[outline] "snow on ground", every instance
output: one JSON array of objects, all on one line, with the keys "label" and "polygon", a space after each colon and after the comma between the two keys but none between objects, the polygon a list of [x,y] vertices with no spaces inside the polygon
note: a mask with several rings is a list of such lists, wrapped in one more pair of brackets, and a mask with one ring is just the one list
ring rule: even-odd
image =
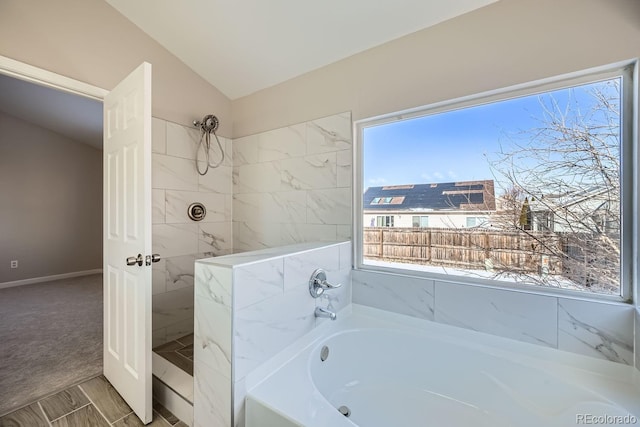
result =
[{"label": "snow on ground", "polygon": [[[369,259],[364,259],[364,264],[367,265],[393,268],[433,273],[455,276],[495,280],[505,283],[503,284],[516,283],[551,288],[572,290],[595,293],[594,290],[586,288],[562,276],[556,275],[549,275],[543,280],[542,276],[524,275],[509,273],[501,273],[497,271],[477,270],[455,268],[442,266],[405,263],[375,260]],[[596,293],[610,293],[603,290]]]}]

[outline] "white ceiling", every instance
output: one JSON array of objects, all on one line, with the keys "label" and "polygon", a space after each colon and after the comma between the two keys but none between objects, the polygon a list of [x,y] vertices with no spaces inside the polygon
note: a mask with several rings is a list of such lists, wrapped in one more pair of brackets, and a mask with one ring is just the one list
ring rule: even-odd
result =
[{"label": "white ceiling", "polygon": [[102,102],[17,79],[0,73],[0,111],[20,119],[67,137],[73,140],[91,145],[102,150],[102,126],[103,118],[102,114],[103,108]]},{"label": "white ceiling", "polygon": [[266,88],[376,46],[494,2],[495,0],[326,0],[316,2],[305,0],[105,0],[111,5],[232,100]]}]

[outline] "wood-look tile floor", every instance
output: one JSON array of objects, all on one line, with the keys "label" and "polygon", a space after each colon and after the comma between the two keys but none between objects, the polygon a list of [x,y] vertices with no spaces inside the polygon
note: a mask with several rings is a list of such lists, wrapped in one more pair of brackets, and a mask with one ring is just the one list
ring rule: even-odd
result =
[{"label": "wood-look tile floor", "polygon": [[[0,427],[140,427],[144,426],[131,409],[104,376],[99,376],[89,380],[10,413],[0,418]],[[157,427],[186,427],[186,424],[179,420],[160,404],[154,401],[154,413],[153,422],[148,426]]]},{"label": "wood-look tile floor", "polygon": [[194,338],[193,333],[161,345],[152,350],[193,377],[193,346]]}]

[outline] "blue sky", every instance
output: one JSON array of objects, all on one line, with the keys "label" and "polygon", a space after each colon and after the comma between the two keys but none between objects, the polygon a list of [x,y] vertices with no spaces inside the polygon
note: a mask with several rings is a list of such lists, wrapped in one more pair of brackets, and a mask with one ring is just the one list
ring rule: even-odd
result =
[{"label": "blue sky", "polygon": [[[501,144],[507,148],[519,132],[540,126],[542,111],[538,94],[524,97],[453,111],[368,128],[364,129],[364,187],[391,185],[489,179],[494,179],[487,158],[494,160]],[[575,88],[560,90],[548,93],[564,108],[569,102],[578,103],[581,109],[587,110],[593,102],[588,92],[595,84],[602,87],[605,83],[596,83]]]}]

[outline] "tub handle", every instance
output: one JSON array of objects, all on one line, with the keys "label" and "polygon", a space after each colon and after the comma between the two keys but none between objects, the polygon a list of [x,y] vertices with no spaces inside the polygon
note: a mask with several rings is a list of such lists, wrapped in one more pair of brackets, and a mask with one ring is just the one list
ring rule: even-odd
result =
[{"label": "tub handle", "polygon": [[323,269],[319,268],[314,271],[309,281],[309,290],[312,297],[317,298],[326,290],[340,288],[343,284],[332,284],[327,281],[326,273]]}]

